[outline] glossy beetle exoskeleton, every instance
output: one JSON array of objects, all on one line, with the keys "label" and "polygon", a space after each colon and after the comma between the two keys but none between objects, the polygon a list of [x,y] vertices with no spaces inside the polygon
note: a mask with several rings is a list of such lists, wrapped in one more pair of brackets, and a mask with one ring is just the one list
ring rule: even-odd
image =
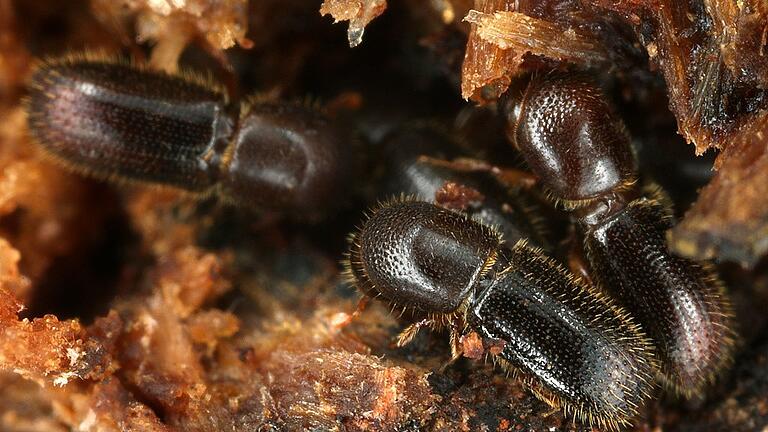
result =
[{"label": "glossy beetle exoskeleton", "polygon": [[48,155],[79,171],[101,177],[136,181],[172,186],[200,194],[215,192],[227,200],[259,209],[278,211],[304,216],[320,214],[339,201],[338,194],[345,190],[345,177],[350,168],[344,147],[349,142],[329,121],[312,109],[292,104],[272,102],[244,104],[241,115],[239,106],[228,104],[220,90],[202,80],[186,75],[173,75],[137,68],[126,64],[86,57],[74,57],[44,63],[33,73],[27,105],[30,131]]},{"label": "glossy beetle exoskeleton", "polygon": [[410,310],[423,319],[405,329],[399,339],[400,346],[410,341],[421,326],[450,328],[454,358],[461,352],[458,342],[466,332],[475,331],[487,341],[501,347],[495,357],[501,364],[521,373],[525,380],[543,400],[587,423],[614,428],[628,424],[650,394],[655,367],[650,344],[623,310],[612,303],[607,297],[581,282],[538,250],[520,241],[507,250],[497,232],[458,213],[425,202],[397,200],[377,208],[352,239],[348,267],[354,283],[367,295]]},{"label": "glossy beetle exoskeleton", "polygon": [[463,155],[444,133],[434,128],[426,126],[412,126],[398,129],[385,136],[382,142],[382,153],[384,158],[385,174],[381,190],[387,196],[405,195],[415,197],[420,200],[440,203],[440,193],[451,183],[465,186],[479,192],[479,198],[460,209],[473,219],[486,225],[494,227],[508,244],[514,244],[521,239],[526,239],[533,245],[542,246],[546,244],[539,221],[531,204],[526,202],[524,195],[506,191],[494,178],[484,173],[474,173],[462,172],[424,160],[424,156],[445,161],[452,160]]},{"label": "glossy beetle exoskeleton", "polygon": [[722,286],[710,267],[670,254],[665,239],[665,233],[672,225],[669,208],[660,200],[644,197],[637,186],[636,161],[622,122],[615,114],[598,87],[583,77],[553,74],[531,80],[510,93],[502,104],[508,123],[508,137],[523,154],[531,168],[555,197],[563,202],[578,220],[593,277],[634,316],[656,345],[661,362],[662,380],[681,394],[688,395],[700,391],[730,359],[733,341],[730,304]]}]

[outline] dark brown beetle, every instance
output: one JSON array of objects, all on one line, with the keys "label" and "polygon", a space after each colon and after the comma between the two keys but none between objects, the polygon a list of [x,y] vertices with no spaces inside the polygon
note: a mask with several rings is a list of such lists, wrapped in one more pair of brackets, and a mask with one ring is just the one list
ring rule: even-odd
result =
[{"label": "dark brown beetle", "polygon": [[334,125],[315,110],[295,104],[274,102],[244,104],[242,108],[227,102],[222,92],[210,83],[187,74],[172,75],[90,56],[74,56],[42,63],[32,76],[27,106],[30,130],[47,154],[80,172],[104,178],[135,181],[172,186],[198,194],[216,193],[226,200],[258,209],[284,212],[302,217],[312,217],[326,212],[340,201],[350,164],[345,146],[350,142]]},{"label": "dark brown beetle", "polygon": [[639,187],[635,157],[622,121],[616,116],[600,89],[588,79],[577,75],[550,74],[521,82],[509,92],[502,105],[508,121],[508,137],[522,153],[531,168],[545,186],[577,219],[593,278],[631,313],[656,344],[661,363],[662,380],[679,393],[689,395],[700,391],[730,359],[733,343],[730,302],[711,267],[670,254],[664,234],[672,226],[671,211],[663,199],[644,196]]},{"label": "dark brown beetle", "polygon": [[473,331],[499,350],[490,352],[503,366],[521,373],[524,380],[542,400],[586,423],[614,429],[629,424],[651,392],[655,365],[650,344],[625,312],[604,295],[571,275],[568,271],[522,240],[507,250],[497,232],[461,214],[426,202],[395,200],[378,207],[352,239],[348,267],[351,280],[369,297],[382,299],[395,307],[410,310],[417,321],[402,332],[398,340],[400,346],[409,342],[421,327],[449,328],[454,359],[461,354],[461,337]]}]

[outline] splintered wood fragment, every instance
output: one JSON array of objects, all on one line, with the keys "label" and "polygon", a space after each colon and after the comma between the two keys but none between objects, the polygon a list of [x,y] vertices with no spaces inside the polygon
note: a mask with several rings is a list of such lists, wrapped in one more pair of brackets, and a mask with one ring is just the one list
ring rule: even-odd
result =
[{"label": "splintered wood fragment", "polygon": [[483,40],[494,44],[504,50],[511,49],[519,53],[529,53],[561,61],[572,61],[580,63],[598,63],[607,61],[606,53],[600,44],[592,38],[578,33],[569,27],[565,29],[549,21],[533,18],[519,12],[505,11],[498,11],[491,14],[471,9],[464,20],[473,24],[477,25],[477,35]]},{"label": "splintered wood fragment", "polygon": [[365,27],[376,17],[383,13],[387,6],[386,0],[325,0],[320,7],[320,11],[321,15],[332,15],[334,22],[349,21],[348,37],[350,48],[359,45],[362,41]]},{"label": "splintered wood fragment", "polygon": [[482,359],[485,351],[483,345],[482,340],[479,334],[475,332],[471,332],[465,336],[462,336],[460,342],[462,346],[462,353],[465,357],[477,360]]},{"label": "splintered wood fragment", "polygon": [[[511,49],[503,49],[492,43],[485,40],[478,34],[479,26],[470,22],[471,28],[467,43],[462,68],[461,90],[463,99],[471,99],[476,102],[483,103],[494,100],[506,90],[521,63],[524,52],[517,52]],[[513,7],[513,3],[505,0],[475,0],[475,12],[486,13],[492,13],[496,11],[506,11]]]},{"label": "splintered wood fragment", "polygon": [[435,192],[435,201],[437,204],[450,209],[461,211],[466,211],[469,207],[482,204],[485,198],[483,194],[474,188],[455,182],[447,181]]},{"label": "splintered wood fragment", "polygon": [[736,261],[748,266],[754,266],[768,250],[768,208],[763,204],[768,192],[768,114],[764,111],[733,135],[732,141],[716,160],[718,172],[709,184],[701,192],[699,198],[682,220],[669,234],[670,246],[678,253],[696,259],[716,259],[722,261]]}]

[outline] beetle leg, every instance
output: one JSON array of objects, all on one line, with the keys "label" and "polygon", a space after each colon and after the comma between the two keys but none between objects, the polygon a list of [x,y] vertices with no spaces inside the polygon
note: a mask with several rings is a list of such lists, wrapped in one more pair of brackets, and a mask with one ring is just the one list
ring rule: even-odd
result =
[{"label": "beetle leg", "polygon": [[424,326],[432,325],[434,322],[432,319],[426,318],[411,324],[399,333],[395,345],[398,347],[402,347],[406,345],[412,341],[414,337],[418,334],[419,330]]}]

